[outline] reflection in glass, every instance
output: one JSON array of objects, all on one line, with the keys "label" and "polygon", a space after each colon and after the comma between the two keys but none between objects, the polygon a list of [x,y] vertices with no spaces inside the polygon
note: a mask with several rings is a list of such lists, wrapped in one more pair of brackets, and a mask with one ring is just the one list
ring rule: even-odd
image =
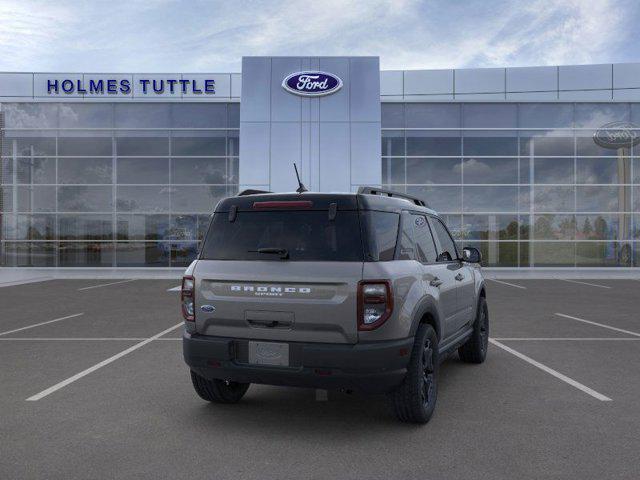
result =
[{"label": "reflection in glass", "polygon": [[619,158],[605,157],[596,158],[577,158],[576,165],[577,183],[631,183],[631,170],[630,159],[626,157]]},{"label": "reflection in glass", "polygon": [[543,131],[537,131],[533,132],[520,132],[520,155],[527,156],[574,156],[574,137],[568,132],[564,133],[560,133],[552,131],[547,132]]},{"label": "reflection in glass", "polygon": [[4,254],[2,260],[2,266],[21,267],[54,267],[56,263],[56,246],[55,242],[13,243],[4,243]]},{"label": "reflection in glass", "polygon": [[212,213],[216,205],[223,197],[227,195],[226,191],[226,187],[210,186],[192,186],[186,187],[180,186],[176,186],[172,188],[171,206],[173,212],[183,212],[188,213],[192,212],[205,213]]},{"label": "reflection in glass", "polygon": [[549,242],[539,241],[530,243],[530,260],[533,260],[534,266],[551,267],[570,267],[575,266],[575,243],[571,242]]},{"label": "reflection in glass", "polygon": [[[167,136],[123,136],[116,138],[116,147],[118,156],[167,156],[169,153],[169,140]],[[160,135],[160,132],[154,132],[154,135]]]},{"label": "reflection in glass", "polygon": [[113,123],[112,119],[113,105],[108,103],[61,103],[59,113],[59,128],[110,128]]},{"label": "reflection in glass", "polygon": [[[17,182],[23,184],[56,184],[56,162],[55,158],[39,157],[19,157],[16,159],[17,169]],[[11,183],[13,179],[7,178],[3,183]],[[10,159],[5,159],[10,162]]]},{"label": "reflection in glass", "polygon": [[405,155],[405,146],[404,131],[388,131],[382,130],[382,146],[381,151],[383,156],[400,156]]},{"label": "reflection in glass", "polygon": [[169,215],[160,215],[154,214],[150,215],[136,214],[119,214],[116,221],[117,225],[117,240],[162,240],[167,239],[169,228]]},{"label": "reflection in glass", "polygon": [[534,179],[535,183],[542,184],[550,183],[557,184],[574,184],[574,158],[536,158],[534,161]]},{"label": "reflection in glass", "polygon": [[439,131],[406,131],[407,156],[459,156],[461,153],[461,148],[462,144],[459,132]]},{"label": "reflection in glass", "polygon": [[407,184],[462,184],[462,172],[461,159],[457,158],[409,158],[406,160],[407,176]]},{"label": "reflection in glass", "polygon": [[553,186],[534,186],[534,201],[533,210],[537,212],[575,212],[575,187],[568,187],[563,186],[559,187]]},{"label": "reflection in glass", "polygon": [[625,240],[632,237],[631,228],[631,216],[628,214],[621,213],[617,214],[603,214],[577,215],[577,240]]},{"label": "reflection in glass", "polygon": [[578,186],[576,189],[576,211],[583,212],[595,212],[630,211],[631,208],[630,199],[631,188],[627,186]]},{"label": "reflection in glass", "polygon": [[407,186],[407,193],[417,197],[425,201],[433,209],[441,213],[458,213],[462,211],[462,188],[454,186]]},{"label": "reflection in glass", "polygon": [[112,186],[66,186],[64,187],[58,187],[58,212],[110,212],[113,208]]},{"label": "reflection in glass", "polygon": [[382,128],[405,128],[404,111],[405,103],[381,103],[381,110]]},{"label": "reflection in glass", "polygon": [[631,267],[632,243],[604,242],[576,242],[576,262],[577,266],[586,267]]},{"label": "reflection in glass", "polygon": [[462,238],[476,240],[518,240],[518,220],[517,215],[469,215],[465,214],[463,217]]},{"label": "reflection in glass", "polygon": [[112,240],[113,236],[113,227],[112,216],[109,214],[69,214],[58,216],[58,226],[59,230],[58,235],[61,240]]},{"label": "reflection in glass", "polygon": [[576,236],[576,219],[574,215],[549,215],[536,215],[533,217],[534,227],[534,239],[539,240],[573,240]]},{"label": "reflection in glass", "polygon": [[26,213],[35,212],[54,212],[56,207],[55,198],[55,186],[41,186],[17,186],[17,211]]},{"label": "reflection in glass", "polygon": [[112,266],[114,249],[113,243],[109,242],[98,242],[94,243],[76,242],[60,242],[58,252],[58,265],[61,267],[84,267],[88,266],[97,267],[108,267]]},{"label": "reflection in glass", "polygon": [[177,103],[172,105],[172,126],[175,128],[227,128],[227,103]]},{"label": "reflection in glass", "polygon": [[547,103],[523,103],[518,106],[518,126],[521,128],[573,128],[574,104]]},{"label": "reflection in glass", "polygon": [[89,131],[85,137],[58,137],[58,155],[63,156],[112,156],[112,141],[111,137],[89,136]]},{"label": "reflection in glass", "polygon": [[518,267],[518,242],[461,242],[463,246],[475,247],[481,252],[482,258],[482,266],[490,267],[494,267],[498,266],[503,267]]},{"label": "reflection in glass", "polygon": [[[50,132],[42,132],[41,136],[31,136],[29,137],[13,136],[10,130],[2,142],[2,154],[5,156],[11,156],[13,155],[29,157],[36,156],[52,156],[56,154],[56,140],[54,134]],[[16,135],[25,135],[25,132],[16,132]],[[39,132],[33,132],[36,134]]]},{"label": "reflection in glass", "polygon": [[463,176],[465,184],[518,184],[518,158],[485,158],[481,157],[475,158],[463,158]]},{"label": "reflection in glass", "polygon": [[501,135],[495,132],[474,132],[466,132],[463,141],[463,151],[465,156],[516,156],[518,153],[518,140],[515,132],[505,132]]},{"label": "reflection in glass", "polygon": [[114,127],[119,128],[167,128],[171,126],[170,107],[172,105],[165,103],[134,103],[130,104],[124,103],[117,103],[114,105],[115,119]]},{"label": "reflection in glass", "polygon": [[171,243],[171,267],[186,267],[194,260],[198,252],[199,245],[195,242],[179,242],[175,243]]},{"label": "reflection in glass", "polygon": [[172,155],[197,156],[226,156],[226,142],[225,133],[207,132],[207,136],[174,136],[172,139]]},{"label": "reflection in glass", "polygon": [[154,213],[169,212],[170,208],[170,194],[172,187],[168,186],[118,186],[117,191],[116,209],[120,212],[145,212]]},{"label": "reflection in glass", "polygon": [[118,157],[117,162],[117,184],[169,184],[169,158],[154,158]]},{"label": "reflection in glass", "polygon": [[464,212],[517,212],[518,206],[518,187],[512,186],[493,186],[489,187],[473,186],[464,186]]},{"label": "reflection in glass", "polygon": [[383,168],[382,169],[382,183],[387,184],[404,184],[408,183],[405,176],[405,166],[406,160],[403,158],[383,158],[382,161]]},{"label": "reflection in glass", "polygon": [[146,243],[138,242],[118,242],[116,245],[116,266],[123,267],[169,267],[169,262],[170,244],[162,242],[156,243],[144,242]]},{"label": "reflection in glass", "polygon": [[17,219],[15,240],[55,240],[55,215],[49,214],[44,215],[19,215],[15,218]]},{"label": "reflection in glass", "polygon": [[223,158],[172,158],[172,176],[174,184],[223,184],[230,183],[227,171],[227,160]]},{"label": "reflection in glass", "polygon": [[65,184],[112,184],[112,157],[107,158],[58,158],[58,183]]},{"label": "reflection in glass", "polygon": [[5,118],[5,128],[56,128],[58,125],[58,110],[60,104],[54,103],[8,103],[2,102],[2,112]]},{"label": "reflection in glass", "polygon": [[[440,104],[436,103],[432,104],[409,103],[405,104],[406,126],[408,128],[459,128],[461,119],[460,112],[462,107],[458,104]],[[403,128],[405,125],[398,125]]]}]

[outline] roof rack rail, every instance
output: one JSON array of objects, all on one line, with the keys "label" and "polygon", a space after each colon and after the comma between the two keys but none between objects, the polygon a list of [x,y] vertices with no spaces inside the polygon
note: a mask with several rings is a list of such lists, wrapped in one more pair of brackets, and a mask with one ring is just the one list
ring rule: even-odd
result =
[{"label": "roof rack rail", "polygon": [[259,194],[264,194],[272,193],[274,192],[269,191],[253,189],[246,189],[240,192],[239,192],[237,196],[243,196]]},{"label": "roof rack rail", "polygon": [[419,206],[429,208],[428,204],[423,200],[403,193],[390,190],[383,189],[375,187],[366,186],[362,186],[358,188],[357,194],[365,194],[385,196],[397,198],[401,198],[410,201]]}]

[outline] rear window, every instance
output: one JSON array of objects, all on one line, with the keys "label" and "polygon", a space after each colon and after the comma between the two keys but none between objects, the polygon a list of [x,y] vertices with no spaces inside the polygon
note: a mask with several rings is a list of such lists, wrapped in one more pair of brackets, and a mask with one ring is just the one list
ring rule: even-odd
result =
[{"label": "rear window", "polygon": [[334,220],[329,220],[328,211],[288,211],[238,212],[234,222],[229,221],[228,213],[222,212],[214,214],[201,254],[201,259],[218,260],[281,260],[281,254],[259,253],[258,249],[284,249],[288,254],[288,261],[363,261],[363,251],[358,214],[356,211],[338,211]]}]

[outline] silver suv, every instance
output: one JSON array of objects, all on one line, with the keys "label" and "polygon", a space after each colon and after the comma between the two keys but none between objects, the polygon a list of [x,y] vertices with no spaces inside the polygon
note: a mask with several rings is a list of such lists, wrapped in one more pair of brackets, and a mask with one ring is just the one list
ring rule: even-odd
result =
[{"label": "silver suv", "polygon": [[186,326],[182,350],[197,394],[208,402],[235,403],[243,397],[251,383],[294,386],[387,394],[400,421],[424,423],[430,419],[436,403],[439,363],[456,349],[464,362],[482,363],[486,357],[489,325],[484,281],[480,268],[480,252],[472,247],[459,251],[444,222],[421,200],[399,193],[362,186],[357,194],[301,193],[276,194],[251,190],[221,201],[216,208],[199,256],[188,268],[182,282],[181,303]]}]

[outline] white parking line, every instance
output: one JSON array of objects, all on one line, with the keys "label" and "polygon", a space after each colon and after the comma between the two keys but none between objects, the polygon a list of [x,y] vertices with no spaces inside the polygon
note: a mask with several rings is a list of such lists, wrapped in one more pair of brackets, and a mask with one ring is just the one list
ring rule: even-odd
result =
[{"label": "white parking line", "polygon": [[557,279],[559,280],[567,282],[585,285],[602,288],[609,289],[613,287],[604,285],[596,284],[574,280],[568,279]]},{"label": "white parking line", "polygon": [[507,282],[494,279],[486,279],[497,283],[498,283],[521,289],[526,289],[526,287],[519,285]]},{"label": "white parking line", "polygon": [[95,285],[87,287],[79,288],[78,291],[82,291],[97,288],[113,285],[131,282],[138,280],[136,279],[127,279],[129,280],[125,280],[114,282],[103,284]]},{"label": "white parking line", "polygon": [[12,333],[29,329],[43,325],[61,321],[63,320],[80,316],[84,314],[84,312],[79,313],[62,317],[47,321],[38,323],[8,331],[2,332],[1,331],[0,336],[7,335]]},{"label": "white parking line", "polygon": [[99,363],[72,376],[26,399],[26,401],[37,401],[72,383],[97,370],[119,359],[168,333],[183,325],[183,321],[155,335],[146,339]]},{"label": "white parking line", "polygon": [[601,401],[612,401],[612,399],[582,384],[539,362],[507,346],[492,338],[488,339],[492,344],[521,359],[532,365],[553,376],[597,399]]},{"label": "white parking line", "polygon": [[182,288],[181,285],[178,285],[178,286],[167,289],[168,292],[181,291]]},{"label": "white parking line", "polygon": [[631,335],[638,337],[640,337],[640,333],[618,328],[603,324],[591,321],[576,317],[560,313],[555,313],[555,315],[566,318],[589,324],[615,331]]},{"label": "white parking line", "polygon": [[[146,337],[5,337],[0,339],[0,341],[137,341],[146,340]],[[175,341],[182,340],[182,337],[168,337],[164,338],[157,338],[153,341],[168,341],[166,340]]]},{"label": "white parking line", "polygon": [[640,341],[640,338],[616,337],[533,337],[529,338],[515,337],[506,337],[502,338],[494,337],[494,340],[501,341]]}]

